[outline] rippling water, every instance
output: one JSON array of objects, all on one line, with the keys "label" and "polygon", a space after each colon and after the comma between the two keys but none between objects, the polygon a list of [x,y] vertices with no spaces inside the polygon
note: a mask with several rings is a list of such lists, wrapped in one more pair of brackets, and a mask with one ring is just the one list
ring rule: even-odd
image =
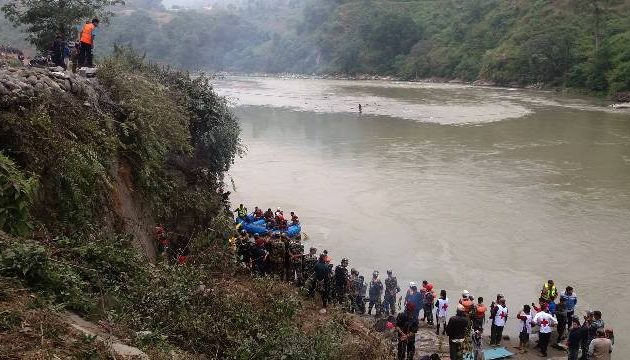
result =
[{"label": "rippling water", "polygon": [[[249,150],[245,157],[237,161],[230,174],[237,186],[233,202],[297,210],[312,245],[331,251],[335,260],[350,257],[350,265],[365,274],[392,268],[402,283],[427,279],[456,299],[463,288],[489,300],[499,292],[505,294],[514,317],[522,305],[536,300],[539,289],[549,277],[562,287],[573,284],[579,296],[579,310],[599,309],[618,334],[617,355],[630,351],[623,341],[630,328],[630,314],[626,309],[630,293],[630,147],[630,113],[610,110],[604,104],[591,99],[560,96],[556,93],[449,85],[367,81],[303,80],[263,78],[230,78],[215,83],[218,92],[231,98],[243,126],[243,139]],[[518,323],[514,320],[506,326],[515,334]],[[358,103],[364,104],[362,116],[357,113]]]}]

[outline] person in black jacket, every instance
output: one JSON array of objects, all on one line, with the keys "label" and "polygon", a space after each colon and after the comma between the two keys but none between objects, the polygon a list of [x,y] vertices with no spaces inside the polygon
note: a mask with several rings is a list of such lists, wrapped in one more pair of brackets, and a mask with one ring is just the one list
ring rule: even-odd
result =
[{"label": "person in black jacket", "polygon": [[415,305],[412,303],[407,303],[405,307],[405,312],[400,313],[397,317],[396,322],[396,329],[398,333],[398,360],[404,360],[406,356],[407,360],[413,360],[415,352],[415,335],[418,330],[419,325],[418,318],[414,315]]},{"label": "person in black jacket", "polygon": [[326,254],[321,254],[317,263],[314,268],[314,276],[315,280],[312,284],[309,290],[311,297],[316,289],[319,293],[322,300],[322,308],[319,312],[325,313],[328,302],[328,291],[332,271],[330,266],[326,262]]},{"label": "person in black jacket", "polygon": [[568,339],[568,360],[578,360],[578,356],[582,341],[583,337],[586,337],[585,331],[580,325],[579,319],[575,318],[572,321],[572,326],[569,332]]},{"label": "person in black jacket", "polygon": [[467,329],[469,320],[464,310],[459,308],[456,315],[450,318],[448,323],[446,327],[446,333],[449,337],[449,342],[450,358],[453,360],[463,360],[463,353],[462,348],[466,334]]}]

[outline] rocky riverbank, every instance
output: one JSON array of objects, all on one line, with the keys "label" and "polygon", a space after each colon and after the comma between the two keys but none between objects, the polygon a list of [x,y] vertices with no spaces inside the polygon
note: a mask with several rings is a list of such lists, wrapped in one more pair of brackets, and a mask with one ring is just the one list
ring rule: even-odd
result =
[{"label": "rocky riverbank", "polygon": [[76,95],[84,95],[92,85],[88,79],[69,73],[65,72],[60,68],[13,67],[5,66],[0,69],[0,100],[7,102],[13,102],[45,94],[64,93],[68,93]]}]

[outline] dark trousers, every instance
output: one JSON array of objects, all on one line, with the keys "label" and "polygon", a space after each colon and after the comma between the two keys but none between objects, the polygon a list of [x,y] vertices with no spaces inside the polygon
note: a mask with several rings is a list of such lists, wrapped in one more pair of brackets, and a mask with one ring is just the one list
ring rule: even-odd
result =
[{"label": "dark trousers", "polygon": [[427,324],[432,325],[434,324],[433,317],[432,307],[432,303],[426,303],[424,304],[424,308],[423,310],[424,314],[423,314],[426,319]]},{"label": "dark trousers", "polygon": [[547,350],[551,336],[551,333],[539,333],[539,347],[543,355],[547,356]]},{"label": "dark trousers", "polygon": [[574,315],[574,311],[570,311],[568,312],[567,313],[567,330],[570,330],[571,328]]},{"label": "dark trousers", "polygon": [[[322,299],[322,305],[325,309],[326,308],[328,303],[328,283],[322,280],[318,280],[314,277],[312,281],[308,290],[309,296],[314,296],[316,288]],[[317,282],[322,282],[319,287]]]},{"label": "dark trousers", "polygon": [[449,340],[449,347],[450,359],[453,360],[463,360],[463,353],[462,349],[463,343],[459,342],[454,342]]},{"label": "dark trousers", "polygon": [[568,348],[568,360],[578,360],[579,347]]},{"label": "dark trousers", "polygon": [[384,298],[383,305],[383,309],[386,315],[387,314],[395,315],[396,311],[396,296],[394,295],[385,295]]},{"label": "dark trousers", "polygon": [[381,315],[382,311],[382,303],[380,297],[378,298],[370,297],[369,301],[368,310],[368,314],[371,314],[372,308],[375,307],[376,309],[376,315],[379,316]]},{"label": "dark trousers", "polygon": [[567,317],[559,316],[557,316],[558,323],[557,326],[558,337],[556,343],[560,343],[563,335],[566,329]]},{"label": "dark trousers", "polygon": [[78,66],[79,68],[84,67],[93,67],[92,45],[81,42],[80,45],[79,55],[78,60]]},{"label": "dark trousers", "polygon": [[491,329],[491,333],[490,344],[493,345],[499,345],[502,339],[502,334],[504,327],[502,326],[497,326],[494,324],[492,324]]},{"label": "dark trousers", "polygon": [[409,360],[413,360],[415,353],[415,336],[409,336],[406,341],[398,341],[398,360],[404,360],[405,358]]}]

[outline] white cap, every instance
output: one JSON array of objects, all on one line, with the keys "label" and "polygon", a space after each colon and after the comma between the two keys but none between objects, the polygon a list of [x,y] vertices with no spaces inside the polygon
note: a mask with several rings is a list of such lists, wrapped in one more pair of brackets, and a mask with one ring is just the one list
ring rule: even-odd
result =
[{"label": "white cap", "polygon": [[416,283],[412,281],[412,282],[409,283],[409,287],[417,287]]},{"label": "white cap", "polygon": [[279,207],[277,207],[277,211],[281,211],[281,208]]},{"label": "white cap", "polygon": [[468,290],[463,290],[462,292],[462,296],[469,296],[470,294]]}]

